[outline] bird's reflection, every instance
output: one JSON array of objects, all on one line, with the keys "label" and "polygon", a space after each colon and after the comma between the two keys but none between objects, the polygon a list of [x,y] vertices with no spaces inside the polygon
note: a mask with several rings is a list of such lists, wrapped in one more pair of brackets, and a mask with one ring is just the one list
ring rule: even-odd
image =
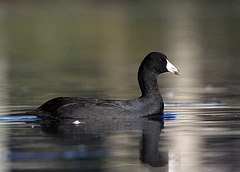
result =
[{"label": "bird's reflection", "polygon": [[[38,121],[41,127],[42,134],[52,136],[56,138],[55,140],[58,144],[65,145],[80,145],[88,149],[86,149],[88,152],[91,145],[98,145],[101,149],[101,144],[103,148],[103,144],[106,143],[109,132],[119,131],[123,132],[125,131],[138,130],[142,130],[142,135],[139,147],[139,157],[142,163],[147,164],[154,167],[160,167],[164,166],[168,164],[168,152],[159,150],[160,133],[164,125],[162,118],[147,117],[149,118],[142,118],[134,120],[128,120],[94,121],[84,121],[77,125],[73,124],[74,120],[47,120],[49,119]],[[91,153],[84,152],[84,155],[74,156],[84,158],[89,159],[103,156],[108,154],[108,151],[100,150],[96,150],[94,154],[95,156],[89,156]],[[98,153],[96,156],[96,151]]]},{"label": "bird's reflection", "polygon": [[159,120],[155,119],[154,122],[152,117],[151,121],[153,122],[147,122],[144,124],[146,124],[142,131],[142,136],[140,144],[140,160],[144,163],[146,163],[154,167],[158,167],[165,166],[167,163],[168,165],[168,152],[166,151],[160,151],[159,149],[160,135],[161,131],[164,126],[164,122],[161,120]]}]

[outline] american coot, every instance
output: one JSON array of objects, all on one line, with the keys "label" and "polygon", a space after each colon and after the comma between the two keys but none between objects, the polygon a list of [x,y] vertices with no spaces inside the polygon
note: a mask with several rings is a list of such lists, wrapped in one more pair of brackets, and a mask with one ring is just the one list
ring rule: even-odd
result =
[{"label": "american coot", "polygon": [[175,74],[180,75],[179,71],[169,61],[167,57],[163,53],[157,52],[150,52],[144,59],[141,64],[139,68],[138,75],[138,80],[140,88],[142,93],[141,97],[135,99],[125,100],[108,100],[92,98],[68,97],[59,97],[48,101],[38,108],[30,112],[27,112],[26,115],[33,115],[37,116],[41,118],[60,118],[87,119],[97,119],[106,118],[113,119],[111,118],[137,117],[148,116],[146,115],[162,114],[164,107],[163,100],[158,88],[157,79],[158,74],[166,72],[170,72]]}]

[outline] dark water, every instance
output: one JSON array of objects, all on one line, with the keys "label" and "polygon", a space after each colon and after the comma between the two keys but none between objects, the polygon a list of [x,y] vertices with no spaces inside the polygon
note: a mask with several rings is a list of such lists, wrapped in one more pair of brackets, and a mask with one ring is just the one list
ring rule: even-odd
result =
[{"label": "dark water", "polygon": [[[138,171],[158,171],[181,172],[203,171],[234,172],[240,171],[240,63],[239,40],[239,1],[187,1],[173,2],[143,1],[139,2],[131,1],[123,1],[101,2],[92,0],[87,2],[71,1],[45,1],[25,1],[21,2],[13,1],[0,1],[0,12],[0,136],[0,171]],[[23,116],[24,112],[38,106],[51,98],[59,96],[70,96],[95,97],[113,99],[125,99],[138,97],[140,93],[136,78],[138,65],[147,53],[153,51],[161,51],[168,55],[169,59],[182,72],[180,77],[168,73],[159,76],[159,87],[165,102],[165,114],[163,118],[153,119],[145,118],[128,120],[94,121],[82,121],[78,124],[74,124],[72,120],[52,121]]]}]

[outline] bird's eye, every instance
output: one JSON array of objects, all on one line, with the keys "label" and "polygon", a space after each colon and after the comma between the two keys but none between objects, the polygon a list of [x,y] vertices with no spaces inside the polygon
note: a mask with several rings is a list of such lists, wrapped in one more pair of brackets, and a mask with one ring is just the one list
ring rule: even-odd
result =
[{"label": "bird's eye", "polygon": [[159,59],[159,62],[163,62],[163,60],[161,59]]}]

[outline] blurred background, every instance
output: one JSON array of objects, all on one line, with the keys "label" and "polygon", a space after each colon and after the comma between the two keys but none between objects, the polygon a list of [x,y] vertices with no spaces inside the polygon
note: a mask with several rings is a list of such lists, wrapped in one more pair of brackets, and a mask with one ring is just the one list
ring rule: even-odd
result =
[{"label": "blurred background", "polygon": [[148,1],[144,0],[138,1],[133,0],[129,1],[118,0],[108,1],[104,0],[76,1],[57,1],[1,0],[0,5],[0,58],[1,62],[0,83],[2,101],[9,105],[38,105],[48,99],[57,96],[85,96],[122,99],[139,96],[139,90],[136,77],[138,68],[141,61],[149,52],[158,51],[165,53],[173,64],[180,70],[182,77],[177,77],[169,74],[165,74],[158,78],[162,94],[166,97],[167,101],[181,101],[198,101],[195,99],[202,98],[200,88],[217,91],[221,87],[233,87],[235,93],[237,88],[234,87],[239,78],[239,71],[240,53],[239,49],[240,11],[240,2],[236,0],[193,1],[189,0],[175,1]]},{"label": "blurred background", "polygon": [[[144,57],[151,51],[160,51],[167,55],[169,59],[181,72],[181,77],[166,73],[161,75],[158,79],[160,90],[166,103],[166,111],[176,113],[185,116],[176,121],[169,121],[165,123],[161,149],[169,151],[168,158],[168,167],[164,167],[163,171],[179,171],[180,167],[184,171],[239,171],[239,108],[234,106],[240,104],[240,0],[181,0],[177,1],[137,0],[91,0],[85,1],[67,0],[0,0],[0,113],[4,115],[15,112],[20,109],[33,108],[54,97],[65,96],[95,97],[113,99],[126,99],[141,96],[137,81],[137,73],[139,65]],[[42,160],[42,166],[38,165],[39,161],[39,151],[65,151],[60,144],[50,143],[56,138],[50,139],[29,124],[21,123],[9,123],[0,126],[0,168],[9,171],[13,170],[44,168],[49,159]],[[121,165],[133,163],[133,166],[123,166],[120,171],[149,171],[154,169],[142,168],[136,153],[139,149],[139,135],[134,130],[132,136],[123,131],[112,133],[112,137],[104,137],[105,142],[113,146],[102,148],[110,151],[115,150],[116,158],[107,163]],[[31,161],[13,161],[3,155],[15,155],[16,151],[25,153],[29,152],[37,156]],[[188,107],[178,108],[167,103],[193,103],[196,102],[207,102],[214,103],[214,107],[205,106],[204,103],[194,108]],[[59,168],[63,160],[52,165],[54,169]],[[219,102],[225,102],[227,106],[220,107]],[[100,145],[94,145],[98,151]],[[82,150],[81,146],[73,149]],[[80,161],[76,161],[75,165],[79,165]],[[67,163],[72,161],[63,161]]]}]

